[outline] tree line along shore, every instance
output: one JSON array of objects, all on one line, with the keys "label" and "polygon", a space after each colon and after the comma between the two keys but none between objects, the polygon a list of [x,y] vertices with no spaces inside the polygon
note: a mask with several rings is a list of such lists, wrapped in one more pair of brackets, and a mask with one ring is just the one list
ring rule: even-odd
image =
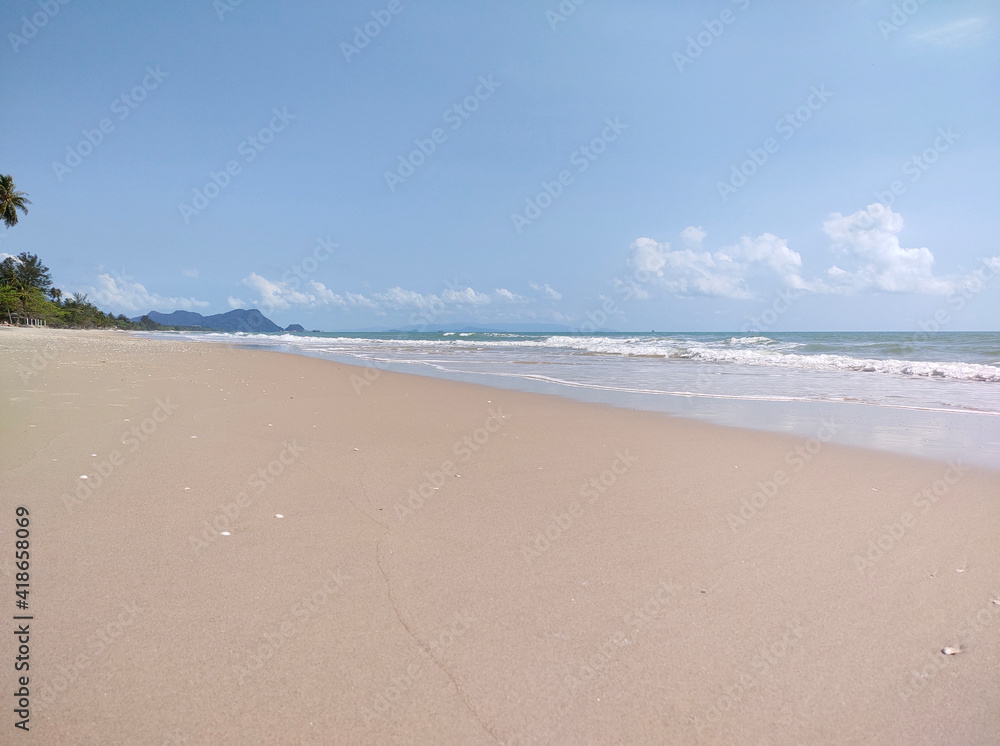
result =
[{"label": "tree line along shore", "polygon": [[[68,295],[53,285],[49,268],[34,253],[22,252],[15,256],[7,254],[0,263],[0,325],[41,325],[65,328],[105,328],[139,330],[168,330],[181,328],[159,324],[145,315],[135,322],[122,314],[117,316],[102,311],[88,299],[87,295],[79,292]],[[11,175],[0,174],[0,219],[8,229],[18,224],[19,214],[27,214],[30,201],[25,193],[17,189]]]}]

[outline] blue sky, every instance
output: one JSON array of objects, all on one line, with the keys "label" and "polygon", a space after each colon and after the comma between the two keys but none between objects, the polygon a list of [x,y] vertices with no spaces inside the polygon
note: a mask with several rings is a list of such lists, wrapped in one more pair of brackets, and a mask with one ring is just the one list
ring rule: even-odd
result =
[{"label": "blue sky", "polygon": [[408,0],[280,3],[275,0],[191,0],[163,5],[89,0],[10,0],[0,28],[0,61],[6,74],[0,101],[0,166],[33,201],[29,215],[0,235],[0,253],[38,252],[63,290],[87,292],[103,309],[132,315],[183,308],[208,314],[255,306],[279,323],[331,330],[459,322],[587,324],[626,330],[915,330],[935,318],[947,329],[996,329],[1000,299],[997,188],[1000,165],[1000,52],[997,4],[986,0],[812,3],[717,0],[679,4],[631,0],[428,4]]}]

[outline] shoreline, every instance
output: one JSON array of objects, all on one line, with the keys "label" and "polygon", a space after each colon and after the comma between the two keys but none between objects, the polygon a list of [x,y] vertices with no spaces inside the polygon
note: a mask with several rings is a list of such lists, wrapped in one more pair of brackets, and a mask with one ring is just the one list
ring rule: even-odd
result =
[{"label": "shoreline", "polygon": [[328,353],[298,348],[281,342],[243,341],[236,339],[199,340],[203,342],[229,344],[247,350],[262,349],[332,361],[364,368],[366,376],[383,370],[510,390],[542,394],[583,402],[651,412],[722,426],[757,432],[788,434],[803,438],[813,437],[818,422],[838,421],[836,442],[854,447],[945,463],[959,459],[993,471],[1000,471],[1000,414],[953,407],[938,407],[868,402],[848,397],[838,401],[707,393],[695,390],[688,392],[645,391],[640,388],[553,380],[536,380],[530,377],[486,371],[447,370],[439,365],[421,366],[395,361],[369,361],[344,353]]},{"label": "shoreline", "polygon": [[1000,659],[998,514],[999,474],[812,439],[724,427],[657,413],[387,371],[367,380],[362,368],[304,356],[107,333],[0,332],[4,359],[4,442],[9,490],[32,511],[38,667],[32,666],[32,734],[43,742],[159,742],[178,734],[192,744],[262,740],[445,743],[632,742],[636,743],[993,742],[1000,734],[1000,694],[992,684]]}]

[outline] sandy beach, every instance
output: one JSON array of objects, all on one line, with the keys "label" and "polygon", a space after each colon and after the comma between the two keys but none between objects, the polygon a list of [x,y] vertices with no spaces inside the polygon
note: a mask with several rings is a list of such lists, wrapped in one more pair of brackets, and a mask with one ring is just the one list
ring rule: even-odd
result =
[{"label": "sandy beach", "polygon": [[[30,731],[16,733],[16,742],[135,744],[185,743],[518,744],[994,744],[1000,742],[1000,472],[838,446],[835,421],[816,422],[815,437],[805,439],[708,425],[669,416],[357,367],[304,357],[116,333],[5,328],[1,330],[3,507],[0,525],[6,617],[30,614]],[[27,611],[14,608],[16,506],[30,511],[30,599]],[[8,634],[2,645],[7,695],[17,688],[17,638]],[[8,696],[4,729],[11,734],[14,716]]]}]

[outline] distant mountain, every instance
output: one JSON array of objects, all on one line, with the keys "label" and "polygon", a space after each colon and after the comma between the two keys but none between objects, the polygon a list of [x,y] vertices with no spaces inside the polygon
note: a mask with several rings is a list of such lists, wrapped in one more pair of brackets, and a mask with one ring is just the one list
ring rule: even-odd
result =
[{"label": "distant mountain", "polygon": [[289,332],[305,332],[305,328],[298,324],[291,324],[284,329],[284,331]]},{"label": "distant mountain", "polygon": [[[201,313],[178,310],[170,314],[165,314],[155,311],[151,311],[147,314],[151,320],[162,324],[174,326],[202,326],[205,318]],[[140,317],[135,317],[132,321],[139,321]]]},{"label": "distant mountain", "polygon": [[[150,319],[160,324],[172,326],[198,327],[209,330],[217,331],[258,333],[263,332],[280,332],[285,330],[264,316],[258,309],[238,309],[226,313],[207,316],[194,312],[179,310],[166,314],[155,311],[151,311],[147,314]],[[142,317],[138,317],[132,320],[137,322]]]}]

